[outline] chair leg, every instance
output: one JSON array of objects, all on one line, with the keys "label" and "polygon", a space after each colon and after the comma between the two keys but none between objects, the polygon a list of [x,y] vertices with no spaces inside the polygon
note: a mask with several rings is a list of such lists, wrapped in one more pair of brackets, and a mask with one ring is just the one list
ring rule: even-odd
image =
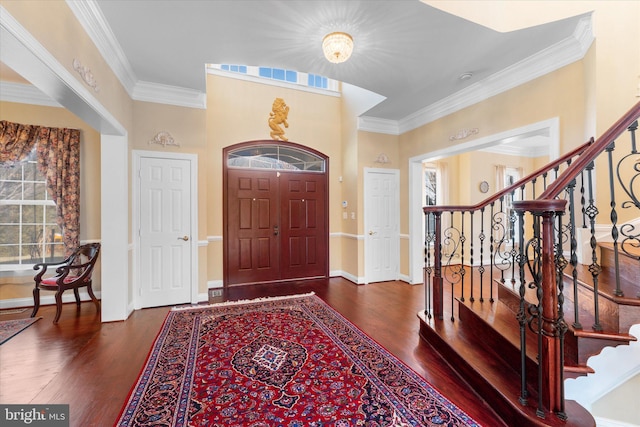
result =
[{"label": "chair leg", "polygon": [[30,317],[35,317],[39,309],[40,305],[40,289],[36,287],[34,287],[33,292],[34,304],[34,308]]},{"label": "chair leg", "polygon": [[81,304],[80,295],[79,297],[79,292],[78,288],[73,288],[73,290],[76,302],[77,308],[80,309]]},{"label": "chair leg", "polygon": [[59,319],[61,315],[62,305],[62,296],[63,290],[58,290],[55,295],[56,305],[56,315],[53,322],[55,324],[57,324]]},{"label": "chair leg", "polygon": [[92,283],[90,282],[87,286],[87,291],[89,295],[94,303],[98,312],[99,314],[100,312],[100,305],[99,301],[94,294],[92,288]]}]

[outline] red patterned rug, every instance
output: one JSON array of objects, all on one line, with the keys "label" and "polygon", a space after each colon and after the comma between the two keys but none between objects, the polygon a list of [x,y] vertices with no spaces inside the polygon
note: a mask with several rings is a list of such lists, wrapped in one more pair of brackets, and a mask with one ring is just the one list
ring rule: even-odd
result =
[{"label": "red patterned rug", "polygon": [[0,321],[0,344],[2,344],[28,327],[43,317],[37,317],[35,318],[29,318],[12,320]]},{"label": "red patterned rug", "polygon": [[303,295],[175,309],[170,312],[150,352],[147,362],[122,411],[116,426],[244,426],[251,427],[274,426],[292,427],[315,426],[478,426],[476,422],[449,401],[407,366],[366,335],[314,294]]}]

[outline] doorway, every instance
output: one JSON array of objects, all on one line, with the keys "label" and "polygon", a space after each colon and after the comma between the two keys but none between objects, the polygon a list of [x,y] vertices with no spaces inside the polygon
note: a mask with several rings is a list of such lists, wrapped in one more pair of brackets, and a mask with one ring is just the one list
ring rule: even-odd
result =
[{"label": "doorway", "polygon": [[365,254],[365,283],[397,280],[399,275],[399,242],[400,238],[399,229],[400,206],[399,197],[399,171],[394,169],[364,168],[364,198],[365,210],[364,227],[366,231],[364,248]]},{"label": "doorway", "polygon": [[197,159],[196,155],[143,151],[134,151],[135,182],[134,191],[134,227],[137,245],[137,260],[134,264],[138,292],[134,297],[136,308],[153,307],[197,302],[197,242],[196,195]]},{"label": "doorway", "polygon": [[225,161],[224,170],[224,286],[233,285],[263,283],[278,281],[328,277],[328,158],[321,153],[294,143],[286,143],[266,140],[243,143],[225,148],[223,157]]}]

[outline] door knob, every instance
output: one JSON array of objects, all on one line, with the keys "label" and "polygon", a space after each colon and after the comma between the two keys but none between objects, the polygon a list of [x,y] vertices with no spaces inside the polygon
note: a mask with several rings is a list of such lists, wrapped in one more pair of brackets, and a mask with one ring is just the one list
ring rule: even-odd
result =
[{"label": "door knob", "polygon": [[189,239],[190,238],[186,235],[182,237],[178,237],[179,240],[188,241]]},{"label": "door knob", "polygon": [[374,231],[369,231],[368,235],[369,233],[369,235],[373,235],[377,233]]},{"label": "door knob", "polygon": [[279,228],[276,224],[274,227],[274,235],[277,235],[275,236],[279,235]]}]

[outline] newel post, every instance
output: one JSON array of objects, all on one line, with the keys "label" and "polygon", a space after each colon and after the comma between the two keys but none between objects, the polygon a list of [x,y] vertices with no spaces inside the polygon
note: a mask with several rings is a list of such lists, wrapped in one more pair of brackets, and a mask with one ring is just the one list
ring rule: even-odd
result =
[{"label": "newel post", "polygon": [[538,265],[540,270],[534,276],[539,297],[537,313],[540,334],[538,338],[539,366],[538,385],[539,405],[556,414],[564,413],[563,372],[563,358],[561,341],[563,337],[561,331],[564,320],[559,310],[558,303],[559,290],[557,281],[556,250],[556,232],[555,228],[557,216],[564,213],[566,200],[551,199],[547,200],[513,202],[517,212],[530,212],[534,217],[534,221],[541,219],[540,235],[532,238],[537,241],[539,248],[527,254],[526,262],[529,266]]}]

